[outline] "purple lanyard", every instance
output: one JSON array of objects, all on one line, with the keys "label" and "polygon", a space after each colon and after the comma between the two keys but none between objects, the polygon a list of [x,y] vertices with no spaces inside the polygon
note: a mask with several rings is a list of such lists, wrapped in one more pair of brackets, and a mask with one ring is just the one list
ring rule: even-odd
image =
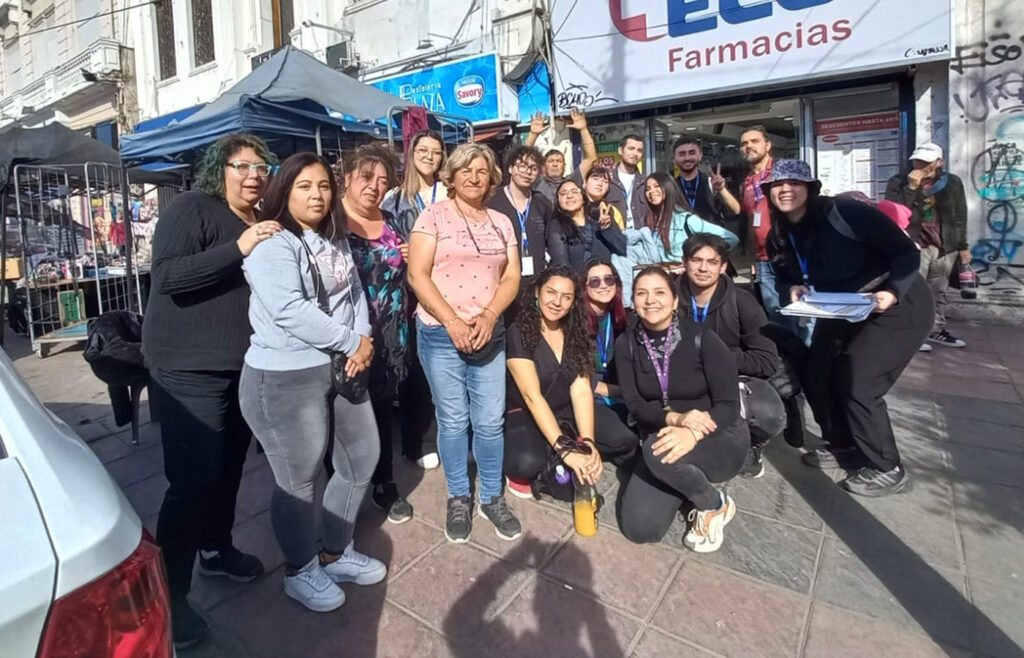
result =
[{"label": "purple lanyard", "polygon": [[675,326],[673,322],[665,339],[664,354],[660,360],[646,331],[641,328],[641,333],[645,348],[651,361],[656,373],[662,393],[662,401],[664,407],[668,408],[668,387],[669,361],[673,347],[674,347],[672,339],[675,335]]},{"label": "purple lanyard", "polygon": [[751,181],[755,199],[755,204],[759,205],[764,196],[761,189],[761,186],[768,177],[768,170],[764,169],[756,178],[752,176]]}]

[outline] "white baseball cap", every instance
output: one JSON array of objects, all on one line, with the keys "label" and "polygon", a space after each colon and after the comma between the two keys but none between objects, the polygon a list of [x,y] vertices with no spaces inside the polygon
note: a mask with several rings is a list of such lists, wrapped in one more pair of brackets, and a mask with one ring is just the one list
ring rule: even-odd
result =
[{"label": "white baseball cap", "polygon": [[917,160],[928,163],[931,163],[943,158],[943,151],[941,147],[936,144],[931,142],[927,142],[916,147],[909,159],[912,161]]}]

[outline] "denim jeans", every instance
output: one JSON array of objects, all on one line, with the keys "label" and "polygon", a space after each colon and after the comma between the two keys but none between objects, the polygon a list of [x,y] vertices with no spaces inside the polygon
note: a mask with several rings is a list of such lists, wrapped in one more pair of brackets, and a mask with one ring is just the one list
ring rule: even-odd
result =
[{"label": "denim jeans", "polygon": [[787,329],[800,338],[805,344],[809,345],[814,326],[814,318],[804,318],[788,317],[781,314],[780,308],[790,302],[789,290],[782,291],[773,266],[771,262],[758,260],[756,264],[756,273],[762,304],[770,322]]},{"label": "denim jeans", "polygon": [[503,430],[506,382],[504,347],[488,363],[470,364],[461,358],[444,327],[426,325],[417,319],[418,355],[433,394],[438,428],[438,452],[445,474],[449,496],[468,496],[470,492],[467,468],[470,425],[473,430],[473,452],[480,478],[480,500],[486,503],[503,491],[502,471],[504,448]]}]

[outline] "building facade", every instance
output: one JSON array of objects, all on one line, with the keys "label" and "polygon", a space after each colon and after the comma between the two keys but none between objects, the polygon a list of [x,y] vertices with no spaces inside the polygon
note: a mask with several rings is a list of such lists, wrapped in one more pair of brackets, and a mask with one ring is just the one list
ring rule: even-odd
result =
[{"label": "building facade", "polygon": [[131,50],[124,46],[126,33],[122,0],[16,0],[11,2],[0,2],[0,122],[0,127],[14,123],[31,126],[57,121],[76,129],[87,129],[101,141],[115,146],[118,131],[130,126],[137,120],[134,61]]}]

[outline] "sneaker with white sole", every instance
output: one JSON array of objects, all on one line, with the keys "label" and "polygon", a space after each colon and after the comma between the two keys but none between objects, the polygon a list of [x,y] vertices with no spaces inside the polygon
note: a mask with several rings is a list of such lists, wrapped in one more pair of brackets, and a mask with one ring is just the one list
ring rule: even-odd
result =
[{"label": "sneaker with white sole", "polygon": [[508,507],[503,495],[493,496],[489,503],[480,503],[479,508],[479,515],[490,520],[495,529],[496,535],[501,539],[508,541],[514,540],[521,536],[522,530],[521,523]]},{"label": "sneaker with white sole", "polygon": [[326,574],[320,564],[319,556],[314,556],[312,560],[291,576],[286,573],[284,580],[284,588],[285,594],[314,612],[329,612],[335,610],[343,605],[345,601],[345,595],[341,588]]},{"label": "sneaker with white sole", "polygon": [[927,342],[922,343],[918,350],[918,351],[924,353],[930,353],[933,349],[932,345]]},{"label": "sneaker with white sole", "polygon": [[324,571],[330,579],[336,583],[347,582],[352,582],[358,585],[373,585],[383,580],[387,574],[387,567],[380,561],[358,552],[354,548],[354,543],[350,543],[343,553],[334,560],[322,565]]},{"label": "sneaker with white sole", "polygon": [[424,455],[416,460],[416,464],[420,467],[426,470],[432,470],[438,468],[440,464],[438,453],[432,452]]},{"label": "sneaker with white sole", "polygon": [[952,335],[947,330],[944,329],[932,332],[928,335],[927,340],[933,343],[949,347],[958,348],[963,348],[967,345],[965,341]]},{"label": "sneaker with white sole", "polygon": [[507,476],[507,489],[512,496],[523,499],[534,499],[534,495],[530,481],[515,479]]},{"label": "sneaker with white sole", "polygon": [[719,508],[714,510],[691,510],[688,519],[690,523],[690,529],[684,537],[684,545],[698,553],[709,553],[719,550],[724,540],[724,527],[731,521],[735,514],[736,508],[734,501],[730,496],[720,493],[723,502]]}]

